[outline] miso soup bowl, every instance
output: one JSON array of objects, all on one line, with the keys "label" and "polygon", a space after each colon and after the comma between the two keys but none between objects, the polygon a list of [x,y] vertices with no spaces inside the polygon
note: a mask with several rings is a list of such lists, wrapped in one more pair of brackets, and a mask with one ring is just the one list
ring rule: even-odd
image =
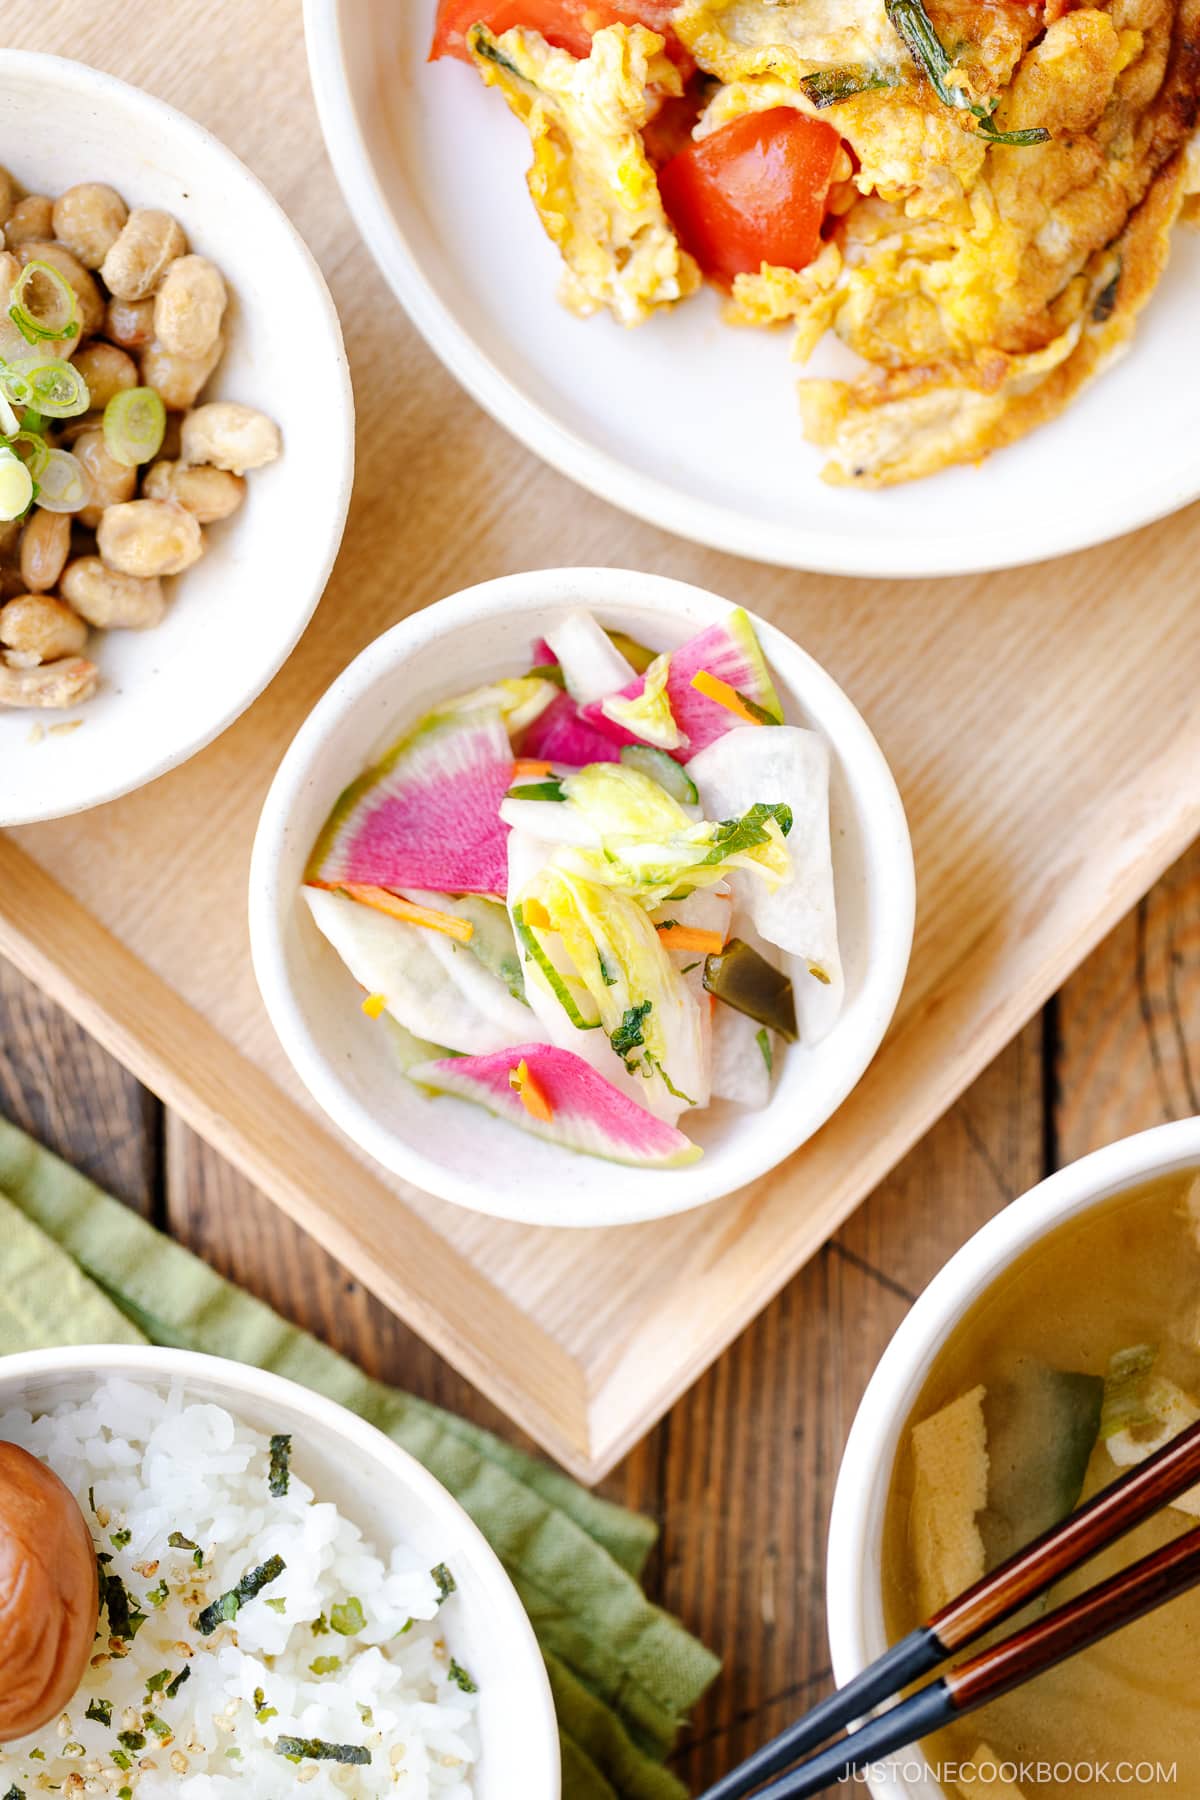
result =
[{"label": "miso soup bowl", "polygon": [[[891,1477],[904,1426],[941,1348],[973,1305],[1018,1260],[1061,1225],[1152,1179],[1200,1168],[1200,1118],[1188,1118],[1121,1140],[1062,1169],[1005,1208],[964,1245],[923,1292],[892,1340],[866,1390],[851,1429],[837,1483],[831,1519],[827,1565],[827,1610],[833,1674],[840,1687],[888,1648],[882,1598],[882,1535]],[[867,1784],[876,1800],[944,1800],[945,1794],[916,1746],[870,1773]]]},{"label": "miso soup bowl", "polygon": [[668,578],[604,568],[543,570],[489,581],[418,612],[371,644],[336,681],[306,721],[283,760],[263,809],[249,875],[252,955],[261,994],[284,1049],[313,1098],[349,1139],[376,1162],[428,1192],[480,1212],[529,1224],[588,1227],[628,1224],[681,1212],[735,1191],[784,1160],[825,1122],[855,1086],[877,1050],[900,995],[910,953],[914,911],[913,859],[903,807],[884,757],[860,715],[831,677],[788,636],[760,619],[754,623],[789,721],[823,732],[831,748],[831,816],[834,874],[847,991],[842,1013],[819,1044],[791,1046],[782,1058],[769,1106],[757,1112],[719,1103],[683,1123],[705,1154],[685,1169],[632,1168],[544,1143],[460,1098],[431,1097],[405,1081],[380,1043],[376,1022],[364,1018],[353,980],[316,927],[300,894],[304,870],[316,837],[339,794],[380,752],[441,700],[528,665],[531,646],[564,610],[577,606],[655,648],[671,649],[727,614],[732,601]]}]

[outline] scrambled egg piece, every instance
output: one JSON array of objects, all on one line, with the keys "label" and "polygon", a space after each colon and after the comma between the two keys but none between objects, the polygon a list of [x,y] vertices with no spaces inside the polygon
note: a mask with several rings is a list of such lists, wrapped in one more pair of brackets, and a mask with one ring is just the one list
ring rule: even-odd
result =
[{"label": "scrambled egg piece", "polygon": [[1128,347],[1138,315],[1157,284],[1168,257],[1170,233],[1182,203],[1182,161],[1178,156],[1156,180],[1113,248],[1099,252],[1071,293],[1080,300],[1075,321],[1042,349],[1023,355],[989,354],[973,364],[948,364],[875,371],[854,383],[814,380],[800,383],[802,415],[809,440],[835,452],[824,477],[836,485],[877,487],[917,478],[959,462],[976,461],[1059,414],[1082,387],[1116,360]]},{"label": "scrambled egg piece", "polygon": [[624,325],[633,325],[696,291],[700,278],[695,262],[681,248],[663,210],[655,173],[647,158],[640,133],[665,97],[682,93],[680,73],[663,53],[664,38],[642,27],[615,26],[594,33],[590,58],[582,62],[551,46],[537,33],[513,28],[497,38],[480,25],[473,28],[468,45],[485,82],[500,88],[512,110],[529,128],[535,153],[527,178],[534,206],[567,265],[560,296],[569,309],[584,317],[606,307]]},{"label": "scrambled egg piece", "polygon": [[683,0],[672,18],[676,34],[704,70],[725,82],[773,76],[794,85],[815,70],[862,64],[872,66],[909,61],[886,14],[884,0],[806,0],[800,5],[778,5],[772,0]]}]

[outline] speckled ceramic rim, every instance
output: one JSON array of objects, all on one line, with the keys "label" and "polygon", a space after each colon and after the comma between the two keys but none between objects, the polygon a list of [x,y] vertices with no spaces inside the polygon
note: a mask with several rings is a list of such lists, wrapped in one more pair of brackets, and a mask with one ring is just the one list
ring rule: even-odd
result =
[{"label": "speckled ceramic rim", "polygon": [[285,1378],[248,1365],[180,1349],[132,1345],[94,1345],[16,1353],[0,1358],[0,1407],[23,1382],[34,1379],[120,1376],[157,1383],[177,1379],[206,1383],[228,1395],[227,1406],[236,1414],[245,1400],[302,1413],[326,1439],[339,1441],[352,1455],[369,1463],[389,1492],[404,1491],[427,1513],[444,1522],[448,1541],[469,1548],[475,1578],[481,1580],[490,1606],[503,1618],[506,1653],[529,1710],[522,1722],[522,1754],[528,1758],[528,1783],[522,1782],[522,1800],[560,1800],[561,1770],[556,1718],[544,1662],[532,1626],[498,1557],[463,1508],[422,1465],[379,1430],[335,1402]]},{"label": "speckled ceramic rim", "polygon": [[[863,1397],[847,1443],[834,1495],[827,1561],[828,1626],[834,1676],[839,1685],[849,1680],[885,1648],[880,1581],[882,1527],[890,1478],[902,1427],[938,1352],[959,1320],[1009,1265],[1060,1224],[1145,1181],[1200,1166],[1200,1118],[1190,1118],[1154,1128],[1105,1147],[1062,1169],[1005,1208],[962,1247],[926,1288],[891,1341]],[[869,1783],[875,1800],[941,1800],[943,1791],[927,1771],[917,1783],[895,1776]],[[905,1761],[921,1763],[918,1752]]]},{"label": "speckled ceramic rim", "polygon": [[881,534],[813,531],[802,522],[773,524],[709,502],[634,470],[567,428],[494,364],[436,293],[386,199],[365,146],[350,89],[341,30],[339,0],[303,0],[310,76],[325,142],[347,204],[363,238],[392,289],[431,348],[481,406],[536,454],[590,491],[651,524],[703,544],[757,561],[823,573],[898,578],[964,574],[1011,568],[1073,552],[1113,538],[1169,515],[1200,495],[1200,456],[1195,456],[1174,482],[1133,486],[1122,506],[1099,517],[1048,508],[1043,523],[1007,520],[983,543],[973,533],[929,535],[910,547]]},{"label": "speckled ceramic rim", "polygon": [[280,639],[271,663],[260,665],[251,684],[199,733],[164,756],[152,757],[136,778],[91,788],[78,807],[47,812],[35,806],[13,808],[3,822],[9,827],[88,810],[128,794],[184,763],[222,734],[257,699],[287,660],[317,608],[340,547],[353,484],[354,462],[354,399],[339,318],[320,269],[307,246],[265,185],[221,142],[179,110],[133,86],[79,62],[42,53],[0,50],[0,70],[16,70],[63,94],[65,108],[77,104],[105,105],[138,119],[153,120],[189,145],[190,154],[221,166],[231,206],[240,187],[252,188],[261,202],[272,209],[286,228],[325,314],[328,350],[340,370],[342,397],[336,418],[321,421],[329,446],[329,476],[336,495],[327,541],[314,545],[311,598]]},{"label": "speckled ceramic rim", "polygon": [[[418,1151],[344,1089],[306,1021],[290,976],[280,921],[293,896],[279,893],[290,818],[339,719],[359,705],[386,671],[399,680],[406,662],[430,641],[451,640],[494,615],[552,604],[647,608],[702,628],[730,605],[718,596],[670,579],[627,570],[582,568],[518,573],[476,586],[412,615],[371,644],[339,677],[303,724],[281,765],[263,808],[250,869],[250,936],[256,977],[275,1030],[297,1073],[324,1112],[375,1161],[442,1199],[519,1223],[577,1227],[628,1225],[687,1211],[734,1191],[777,1166],[820,1126],[797,1129],[785,1106],[771,1105],[755,1116],[734,1178],[716,1173],[710,1158],[670,1172],[627,1171],[629,1180],[613,1183],[613,1165],[594,1159],[604,1177],[565,1219],[557,1195],[520,1188],[488,1190]],[[888,897],[872,941],[869,1001],[852,1037],[844,1038],[820,1124],[832,1116],[868,1068],[895,1011],[909,963],[915,911],[915,881],[911,844],[901,799],[883,754],[856,709],[830,675],[785,634],[755,617],[762,649],[779,685],[801,711],[820,702],[822,723],[859,810],[872,890]]]}]

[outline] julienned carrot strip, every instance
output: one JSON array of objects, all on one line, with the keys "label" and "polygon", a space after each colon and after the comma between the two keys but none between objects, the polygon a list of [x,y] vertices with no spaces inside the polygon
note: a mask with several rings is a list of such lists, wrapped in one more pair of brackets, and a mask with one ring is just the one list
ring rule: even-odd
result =
[{"label": "julienned carrot strip", "polygon": [[526,1111],[534,1118],[544,1123],[550,1123],[554,1116],[553,1108],[543,1090],[530,1070],[525,1059],[521,1059],[516,1068],[509,1072],[509,1086],[517,1093]]},{"label": "julienned carrot strip", "polygon": [[760,725],[763,721],[754,715],[734,688],[708,671],[701,668],[692,678],[691,686],[706,697],[720,705],[746,723]]},{"label": "julienned carrot strip", "polygon": [[378,992],[367,996],[362,1003],[362,1012],[372,1019],[378,1019],[386,1009],[386,997]]},{"label": "julienned carrot strip", "polygon": [[671,950],[699,952],[705,954],[718,954],[723,950],[725,941],[723,934],[717,931],[711,931],[670,922],[657,927],[660,943],[666,948]]},{"label": "julienned carrot strip", "polygon": [[472,922],[409,901],[383,888],[360,884],[339,884],[309,883],[314,886],[330,887],[355,901],[402,921],[438,932],[464,943],[470,942],[475,928]]},{"label": "julienned carrot strip", "polygon": [[514,764],[513,775],[510,787],[520,781],[535,778],[543,778],[551,775],[553,768],[552,762],[528,759],[517,759]]}]

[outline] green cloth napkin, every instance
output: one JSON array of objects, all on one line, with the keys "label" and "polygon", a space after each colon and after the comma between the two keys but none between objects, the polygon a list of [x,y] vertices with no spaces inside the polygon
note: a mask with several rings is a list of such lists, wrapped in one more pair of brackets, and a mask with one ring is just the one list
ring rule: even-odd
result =
[{"label": "green cloth napkin", "polygon": [[682,1800],[686,1789],[663,1765],[681,1723],[718,1670],[718,1662],[672,1618],[648,1601],[637,1581],[656,1534],[652,1522],[591,1495],[560,1472],[516,1450],[482,1429],[375,1380],[235,1287],[7,1122],[0,1118],[0,1354],[55,1345],[146,1341],[218,1354],[274,1371],[333,1398],[369,1420],[422,1462],[462,1504],[495,1548],[527,1609],[546,1659],[560,1725],[565,1800]]}]

